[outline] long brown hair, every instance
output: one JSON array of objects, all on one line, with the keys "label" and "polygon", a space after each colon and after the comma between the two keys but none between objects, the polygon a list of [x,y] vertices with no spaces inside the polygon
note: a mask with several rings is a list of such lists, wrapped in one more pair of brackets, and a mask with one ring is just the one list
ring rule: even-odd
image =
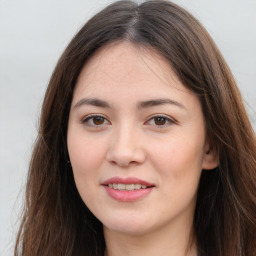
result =
[{"label": "long brown hair", "polygon": [[101,47],[112,42],[126,40],[137,45],[153,48],[167,59],[176,74],[183,84],[196,94],[201,102],[207,128],[207,134],[215,151],[219,156],[219,165],[215,170],[202,171],[198,194],[194,223],[195,235],[200,256],[251,256],[256,254],[256,145],[254,132],[248,119],[239,91],[228,67],[211,38],[199,22],[186,11],[169,1],[155,0],[138,5],[130,1],[122,1],[111,4],[87,22],[72,40],[58,62],[48,86],[42,108],[38,138],[35,144],[29,170],[26,191],[26,200],[21,224],[16,244],[15,255],[32,256],[61,255],[70,256],[83,255],[100,256],[104,255],[105,245],[101,223],[93,216],[79,196],[74,181],[72,170],[68,162],[66,135],[72,95],[79,73],[90,57]]}]

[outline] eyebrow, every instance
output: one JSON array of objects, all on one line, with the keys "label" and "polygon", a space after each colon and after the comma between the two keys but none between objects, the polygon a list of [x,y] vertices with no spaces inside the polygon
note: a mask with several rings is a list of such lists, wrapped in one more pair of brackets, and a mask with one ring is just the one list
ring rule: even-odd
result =
[{"label": "eyebrow", "polygon": [[74,108],[77,108],[83,105],[92,105],[98,107],[106,108],[110,108],[110,105],[105,101],[99,99],[93,98],[84,98],[82,99],[75,104]]},{"label": "eyebrow", "polygon": [[143,108],[147,108],[155,106],[163,105],[168,104],[174,105],[183,109],[186,110],[186,107],[181,103],[171,99],[165,98],[161,98],[163,99],[155,99],[139,102],[137,106],[139,110],[140,109]]},{"label": "eyebrow", "polygon": [[[181,103],[171,99],[165,98],[162,98],[158,99],[153,99],[145,101],[142,101],[137,104],[137,108],[139,109],[148,108],[156,106],[170,104],[181,108],[185,110],[186,110],[186,107],[182,104]],[[111,108],[110,104],[107,102],[103,100],[95,98],[84,98],[80,100],[75,104],[74,108],[77,108],[83,105],[90,105],[103,108]]]}]

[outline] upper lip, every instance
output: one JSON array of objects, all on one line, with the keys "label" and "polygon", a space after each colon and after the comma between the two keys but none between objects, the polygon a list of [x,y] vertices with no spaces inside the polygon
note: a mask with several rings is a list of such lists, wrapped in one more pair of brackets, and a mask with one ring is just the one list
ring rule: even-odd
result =
[{"label": "upper lip", "polygon": [[135,177],[129,177],[125,178],[117,177],[112,177],[112,178],[105,180],[102,184],[102,185],[115,184],[113,183],[120,184],[139,184],[144,185],[148,187],[151,187],[155,185],[147,181],[145,181]]}]

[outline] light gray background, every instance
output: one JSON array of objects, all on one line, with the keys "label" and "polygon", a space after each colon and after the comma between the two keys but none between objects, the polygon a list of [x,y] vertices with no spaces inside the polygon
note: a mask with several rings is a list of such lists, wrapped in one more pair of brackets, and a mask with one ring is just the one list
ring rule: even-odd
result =
[{"label": "light gray background", "polygon": [[[12,255],[15,237],[18,227],[21,202],[24,197],[24,190],[26,174],[31,151],[38,127],[38,118],[44,92],[52,71],[58,58],[71,38],[89,17],[90,17],[111,1],[105,0],[46,0],[42,1],[36,0],[0,0],[0,137],[0,204],[0,255]],[[245,99],[249,105],[247,106],[254,128],[256,124],[256,16],[256,0],[174,0],[194,14],[208,30],[221,50],[233,73]]]}]

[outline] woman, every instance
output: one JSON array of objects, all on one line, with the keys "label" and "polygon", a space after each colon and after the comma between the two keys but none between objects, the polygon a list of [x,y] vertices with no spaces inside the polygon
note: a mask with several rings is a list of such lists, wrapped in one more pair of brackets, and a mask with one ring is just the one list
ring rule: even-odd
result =
[{"label": "woman", "polygon": [[253,130],[248,119],[241,97],[231,73],[212,40],[196,19],[180,7],[167,1],[148,1],[140,5],[126,0],[110,5],[87,22],[73,39],[61,57],[53,73],[43,102],[39,133],[31,161],[27,184],[25,209],[16,245],[15,255],[141,255],[145,255],[230,256],[255,255],[256,211],[256,144]]}]

